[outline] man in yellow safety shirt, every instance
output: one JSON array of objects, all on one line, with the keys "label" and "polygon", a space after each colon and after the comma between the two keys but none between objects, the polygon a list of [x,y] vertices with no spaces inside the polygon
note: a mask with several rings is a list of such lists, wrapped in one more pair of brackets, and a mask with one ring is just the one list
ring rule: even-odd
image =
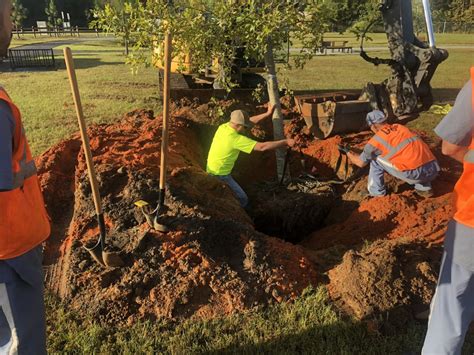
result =
[{"label": "man in yellow safety shirt", "polygon": [[240,110],[236,110],[232,112],[229,122],[223,124],[217,129],[212,142],[208,156],[206,169],[208,173],[216,177],[227,184],[233,192],[238,200],[241,206],[245,208],[248,204],[248,196],[236,181],[232,178],[231,173],[238,157],[241,151],[249,155],[253,151],[263,151],[274,150],[283,147],[292,147],[295,143],[293,139],[285,139],[276,141],[258,142],[243,135],[242,133],[253,124],[256,124],[265,119],[272,117],[274,111],[274,107],[269,105],[267,112],[262,114],[250,117],[246,111]]}]

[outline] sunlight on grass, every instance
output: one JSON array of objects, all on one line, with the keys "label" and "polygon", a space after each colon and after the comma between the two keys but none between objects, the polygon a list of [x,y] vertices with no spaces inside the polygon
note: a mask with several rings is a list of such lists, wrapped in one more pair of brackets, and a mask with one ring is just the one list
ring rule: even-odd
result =
[{"label": "sunlight on grass", "polygon": [[[107,40],[89,42],[73,43],[69,45],[72,49],[75,59],[78,80],[84,107],[84,112],[88,123],[95,123],[114,122],[131,110],[144,108],[158,110],[161,105],[159,97],[157,72],[154,68],[140,69],[137,75],[132,74],[131,68],[123,63],[125,58],[122,54],[122,49],[116,42]],[[34,154],[37,155],[77,130],[77,121],[71,93],[62,55],[56,55],[57,71],[26,71],[4,72],[0,73],[0,81],[22,112],[26,131]],[[61,53],[62,46],[55,48],[55,53]]]},{"label": "sunlight on grass", "polygon": [[51,297],[48,298],[48,349],[51,354],[68,353],[120,353],[137,354],[150,353],[195,354],[199,353],[214,354],[230,353],[307,354],[399,354],[405,351],[420,351],[424,330],[424,325],[413,324],[386,335],[369,332],[365,323],[341,318],[331,305],[325,288],[321,287],[316,290],[308,288],[301,297],[293,303],[273,305],[265,309],[259,308],[245,313],[208,321],[196,319],[176,323],[163,321],[149,322],[138,322],[129,327],[109,326],[102,326],[90,320],[80,320],[75,312],[69,310]]}]

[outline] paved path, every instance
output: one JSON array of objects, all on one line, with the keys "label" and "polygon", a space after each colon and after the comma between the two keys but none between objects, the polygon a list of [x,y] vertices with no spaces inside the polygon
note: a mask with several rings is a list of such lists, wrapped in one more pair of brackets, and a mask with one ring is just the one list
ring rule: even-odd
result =
[{"label": "paved path", "polygon": [[[360,47],[353,47],[353,53],[344,52],[340,52],[336,50],[333,53],[332,50],[328,49],[326,54],[317,53],[318,57],[320,55],[360,55]],[[474,45],[440,45],[439,48],[446,49],[469,49],[474,50]],[[364,47],[365,52],[389,52],[388,46],[384,47],[380,46],[374,47]],[[300,53],[300,48],[290,48],[290,53],[295,54]]]},{"label": "paved path", "polygon": [[[20,46],[13,47],[12,49],[47,49],[70,45],[79,44],[87,42],[102,41],[108,41],[112,42],[117,39],[113,37],[107,37],[101,36],[103,37],[80,37],[61,39],[51,41],[34,43]],[[120,49],[117,50],[120,51]],[[100,52],[100,50],[97,51]]]}]

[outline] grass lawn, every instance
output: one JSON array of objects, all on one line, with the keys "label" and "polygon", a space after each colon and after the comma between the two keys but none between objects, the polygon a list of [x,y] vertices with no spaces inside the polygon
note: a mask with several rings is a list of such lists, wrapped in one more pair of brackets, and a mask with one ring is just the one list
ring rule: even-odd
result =
[{"label": "grass lawn", "polygon": [[[472,34],[456,33],[435,33],[436,45],[440,47],[444,45],[474,45],[474,37]],[[324,40],[348,41],[347,46],[352,46],[357,49],[360,45],[360,42],[353,33],[347,32],[342,34],[334,32],[324,34]],[[385,33],[368,33],[364,46],[369,47],[387,47],[387,38]],[[419,37],[424,40],[428,37],[424,34],[420,34]],[[295,41],[294,46],[298,47],[299,42]]]},{"label": "grass lawn", "polygon": [[[400,354],[409,351],[420,353],[426,328],[424,324],[413,323],[398,329],[387,329],[385,335],[375,331],[369,332],[366,324],[342,318],[331,306],[324,287],[317,290],[308,290],[295,303],[277,305],[262,309],[211,321],[190,320],[180,323],[167,323],[163,321],[137,323],[129,327],[102,327],[90,320],[83,323],[79,322],[73,312],[67,312],[62,306],[52,299],[48,300],[48,349],[51,354],[68,353],[102,353],[149,354],[153,353],[180,354],[329,354]],[[465,347],[466,353],[474,350],[472,339],[469,338]]]},{"label": "grass lawn", "polygon": [[[125,113],[138,108],[158,109],[161,105],[158,93],[157,71],[152,68],[140,69],[138,74],[132,74],[131,68],[124,64],[123,50],[117,43],[105,39],[99,41],[92,39],[88,42],[78,42],[70,45],[74,55],[81,94],[86,118],[89,123],[112,122],[118,119]],[[56,57],[59,68],[55,71],[5,71],[0,73],[0,83],[4,87],[21,110],[24,118],[24,123],[33,152],[35,156],[77,130],[77,119],[62,54],[63,47],[56,47],[55,52],[61,54]],[[19,40],[14,40],[13,45],[17,44]]]}]

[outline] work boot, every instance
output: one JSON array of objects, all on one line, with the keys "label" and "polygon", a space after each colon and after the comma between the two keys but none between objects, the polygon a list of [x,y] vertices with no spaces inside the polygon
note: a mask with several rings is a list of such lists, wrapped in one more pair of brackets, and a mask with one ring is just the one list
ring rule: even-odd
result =
[{"label": "work boot", "polygon": [[420,190],[416,189],[414,190],[417,195],[424,198],[430,198],[434,196],[434,194],[433,189],[425,190]]},{"label": "work boot", "polygon": [[358,195],[362,200],[367,200],[372,198],[381,197],[385,196],[387,194],[375,195],[371,195],[369,191],[367,190],[363,190],[359,192]]}]

